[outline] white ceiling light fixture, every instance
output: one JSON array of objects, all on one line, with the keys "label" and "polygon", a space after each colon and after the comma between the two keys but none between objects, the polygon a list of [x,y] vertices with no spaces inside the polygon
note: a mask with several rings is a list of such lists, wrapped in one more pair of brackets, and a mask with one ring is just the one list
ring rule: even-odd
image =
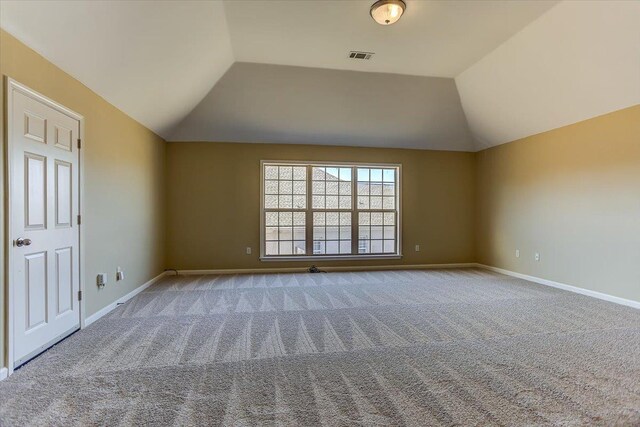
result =
[{"label": "white ceiling light fixture", "polygon": [[370,13],[371,17],[379,24],[384,25],[391,25],[398,21],[406,9],[406,4],[401,0],[378,0],[371,6]]}]

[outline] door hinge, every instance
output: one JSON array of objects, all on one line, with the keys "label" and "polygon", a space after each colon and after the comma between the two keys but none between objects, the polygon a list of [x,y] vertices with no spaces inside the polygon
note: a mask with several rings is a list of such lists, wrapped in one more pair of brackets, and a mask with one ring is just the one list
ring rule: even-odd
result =
[{"label": "door hinge", "polygon": [[81,301],[82,299],[82,291],[78,291],[78,301]]},{"label": "door hinge", "polygon": [[81,225],[81,215],[77,215],[77,224],[80,225]]},{"label": "door hinge", "polygon": [[80,149],[81,149],[81,144],[82,146],[81,140],[79,137],[77,140],[77,148]]}]

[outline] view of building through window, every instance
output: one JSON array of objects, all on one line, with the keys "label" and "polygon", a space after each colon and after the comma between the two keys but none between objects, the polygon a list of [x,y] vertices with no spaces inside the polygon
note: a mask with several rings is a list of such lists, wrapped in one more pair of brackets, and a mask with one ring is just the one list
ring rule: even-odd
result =
[{"label": "view of building through window", "polygon": [[263,162],[263,231],[262,252],[265,257],[321,256],[388,255],[399,255],[400,251],[398,243],[399,229],[399,165],[338,165],[270,163]]}]

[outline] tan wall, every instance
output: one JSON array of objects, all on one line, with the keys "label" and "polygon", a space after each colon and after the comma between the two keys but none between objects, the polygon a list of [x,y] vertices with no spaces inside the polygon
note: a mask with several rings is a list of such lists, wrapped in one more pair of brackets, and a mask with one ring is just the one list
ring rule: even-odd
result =
[{"label": "tan wall", "polygon": [[[83,279],[85,283],[86,315],[90,315],[162,272],[164,265],[164,236],[163,193],[166,144],[162,139],[108,103],[86,87],[4,31],[0,30],[0,75],[8,76],[77,112],[85,117],[85,131],[84,150],[85,168],[84,185],[86,200],[83,215],[83,229],[85,233],[86,270]],[[5,302],[0,300],[0,356],[5,353]],[[100,291],[95,285],[95,277],[98,272],[109,273],[109,285]],[[115,283],[116,266],[121,266],[125,273],[125,281]],[[4,298],[6,290],[5,280],[1,280],[0,295]],[[4,223],[5,213],[0,209],[0,222]],[[0,109],[0,117],[4,117],[4,101]],[[3,128],[3,153],[6,138]],[[4,175],[4,160],[1,169],[0,177]]]},{"label": "tan wall", "polygon": [[[640,105],[493,148],[477,153],[477,255],[478,262],[640,302]],[[536,250],[542,255],[539,262],[533,261]],[[516,248],[520,250],[520,258],[515,257]]]},{"label": "tan wall", "polygon": [[[317,265],[376,265],[474,262],[474,184],[474,153],[297,145],[208,143],[192,142],[169,142],[168,147],[167,192],[167,267],[179,269],[207,269],[301,267],[308,266],[310,261],[282,262],[259,262],[260,227],[260,160],[302,160],[325,161],[383,162],[402,163],[403,208],[402,212],[403,246],[404,257],[400,260],[324,262]],[[247,245],[253,248],[253,255],[244,255]],[[421,252],[414,252],[414,244],[420,244]]]}]

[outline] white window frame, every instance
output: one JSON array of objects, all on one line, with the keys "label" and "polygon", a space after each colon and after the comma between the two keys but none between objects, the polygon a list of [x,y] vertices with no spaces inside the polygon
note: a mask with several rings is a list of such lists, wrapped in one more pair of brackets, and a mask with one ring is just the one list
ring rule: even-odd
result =
[{"label": "white window frame", "polygon": [[[315,161],[267,160],[261,160],[260,165],[260,260],[272,262],[293,261],[348,260],[395,259],[402,259],[402,164],[392,163],[359,162]],[[308,166],[347,166],[369,168],[393,168],[397,169],[396,184],[396,253],[390,254],[348,254],[340,255],[336,254],[324,255],[319,254],[299,255],[266,255],[265,230],[265,181],[264,172],[267,165]],[[356,230],[355,235],[356,239],[355,246],[358,247],[357,232],[358,228],[357,207],[357,189],[354,184],[352,196],[353,200],[352,211],[352,229]],[[313,212],[311,203],[310,182],[310,176],[307,176],[307,212]],[[313,225],[309,224],[309,214],[305,225],[307,240],[311,239],[311,247],[313,247],[313,240],[312,235]],[[357,175],[351,178],[357,185]]]}]

